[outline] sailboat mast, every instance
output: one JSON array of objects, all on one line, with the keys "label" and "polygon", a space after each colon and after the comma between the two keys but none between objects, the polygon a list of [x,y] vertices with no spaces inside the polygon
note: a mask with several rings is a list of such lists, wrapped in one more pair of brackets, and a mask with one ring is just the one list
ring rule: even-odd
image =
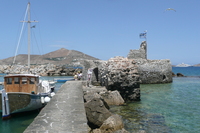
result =
[{"label": "sailboat mast", "polygon": [[34,22],[39,22],[34,20],[35,21],[31,21],[30,7],[30,3],[29,1],[27,9],[28,15],[28,20],[26,21],[20,21],[23,22],[27,22],[28,24],[28,73],[30,73],[30,55],[31,41],[31,23]]},{"label": "sailboat mast", "polygon": [[30,28],[31,23],[30,18],[30,1],[28,4],[28,22],[27,20],[28,26],[28,73],[30,73],[30,44],[31,46],[30,41],[31,41],[30,38],[31,34],[30,36],[31,32],[30,34],[30,30],[31,26]]}]

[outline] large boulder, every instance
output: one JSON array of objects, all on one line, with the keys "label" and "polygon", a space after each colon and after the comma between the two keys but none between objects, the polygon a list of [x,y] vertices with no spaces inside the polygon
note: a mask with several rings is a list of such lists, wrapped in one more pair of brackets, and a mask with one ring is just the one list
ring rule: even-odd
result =
[{"label": "large boulder", "polygon": [[185,76],[181,73],[177,73],[177,75],[176,73],[177,77],[183,77]]},{"label": "large boulder", "polygon": [[119,115],[115,114],[109,117],[109,118],[105,120],[103,124],[102,124],[100,128],[101,132],[106,133],[110,133],[115,131],[120,130],[124,128],[124,125],[122,119]]},{"label": "large boulder", "polygon": [[123,105],[124,104],[124,100],[121,96],[118,91],[106,91],[108,92],[104,92],[100,93],[101,96],[108,105]]},{"label": "large boulder", "polygon": [[84,102],[88,102],[94,98],[101,98],[101,94],[100,96],[98,93],[90,91],[85,91],[84,94],[83,99],[84,97]]},{"label": "large boulder", "polygon": [[124,126],[121,116],[117,115],[118,114],[114,114],[112,115],[107,119],[105,120],[103,124],[102,124],[100,128],[95,129],[91,130],[91,132],[89,133],[130,133],[124,129]]},{"label": "large boulder", "polygon": [[99,98],[93,98],[93,99],[85,103],[85,107],[87,119],[88,119],[88,124],[92,129],[97,128],[99,128],[103,123],[106,119],[112,115],[110,111],[109,113],[109,111],[105,106],[103,101]]},{"label": "large boulder", "polygon": [[83,82],[83,95],[84,93],[83,97],[85,102],[87,102],[93,99],[94,98],[102,98],[100,94],[107,92],[106,88],[104,87],[99,87],[95,86],[87,87],[86,86],[85,82]]},{"label": "large boulder", "polygon": [[121,96],[118,91],[108,91],[104,88],[106,87],[104,87],[100,89],[99,89],[95,87],[92,88],[94,89],[90,88],[84,88],[84,94],[83,99],[84,97],[84,102],[87,102],[93,99],[94,98],[101,98],[105,103],[106,101],[106,106],[109,110],[109,106],[108,108],[107,105],[123,105],[125,101],[124,100]]},{"label": "large boulder", "polygon": [[[105,132],[108,133],[131,133],[129,132],[123,128],[123,129],[112,132]],[[106,133],[104,132],[103,132],[99,129],[95,129],[89,132],[90,133]],[[147,133],[145,132],[136,132],[139,133]]]}]

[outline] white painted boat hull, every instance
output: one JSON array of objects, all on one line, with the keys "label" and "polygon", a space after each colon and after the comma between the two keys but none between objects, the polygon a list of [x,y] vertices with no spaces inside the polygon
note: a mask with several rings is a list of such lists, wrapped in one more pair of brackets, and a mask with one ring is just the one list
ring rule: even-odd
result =
[{"label": "white painted boat hull", "polygon": [[[44,101],[42,104],[41,98],[48,97],[48,94],[47,93],[41,94],[36,95],[36,94],[25,93],[15,92],[9,92],[11,93],[7,93],[9,102],[10,114],[18,113],[23,112],[36,110],[41,108],[45,106],[46,104]],[[0,99],[1,100],[0,103],[0,110],[2,113],[2,99]],[[2,96],[2,93],[0,93],[0,96]]]}]

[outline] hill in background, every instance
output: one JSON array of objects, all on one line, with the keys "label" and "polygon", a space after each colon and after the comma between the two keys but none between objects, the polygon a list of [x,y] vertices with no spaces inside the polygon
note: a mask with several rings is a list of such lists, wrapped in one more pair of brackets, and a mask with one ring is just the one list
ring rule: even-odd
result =
[{"label": "hill in background", "polygon": [[[71,64],[73,62],[75,62],[81,60],[86,60],[84,59],[91,60],[99,60],[99,59],[83,53],[75,50],[70,50],[63,48],[60,49],[43,55],[30,55],[31,64],[48,64],[48,63],[60,65]],[[28,56],[27,54],[19,54],[21,55],[17,55],[16,58],[15,63],[18,64],[22,65],[27,64]],[[12,64],[14,59],[14,57],[10,57],[5,59],[0,60],[0,64],[6,64],[4,65]]]},{"label": "hill in background", "polygon": [[200,67],[200,64],[195,64],[197,65],[193,65],[196,66]]}]

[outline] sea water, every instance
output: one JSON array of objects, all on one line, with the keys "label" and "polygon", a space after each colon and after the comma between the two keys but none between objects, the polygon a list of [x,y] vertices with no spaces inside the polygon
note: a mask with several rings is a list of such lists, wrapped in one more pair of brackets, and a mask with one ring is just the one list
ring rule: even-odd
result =
[{"label": "sea water", "polygon": [[146,131],[146,133],[199,133],[200,131],[200,71],[200,67],[189,67],[185,68],[177,67],[173,67],[173,72],[176,73],[180,72],[185,75],[190,77],[174,77],[172,83],[164,84],[143,84],[140,86],[141,92],[141,101],[137,102],[131,102],[124,106],[112,107],[111,110],[122,116],[125,124],[126,129],[131,132]]},{"label": "sea water", "polygon": [[199,78],[200,74],[200,67],[172,67],[174,73],[176,74],[177,73],[181,73],[186,76],[198,76]]},{"label": "sea water", "polygon": [[[39,113],[40,110],[38,110],[34,111],[21,113],[15,114],[17,115],[12,115],[12,117],[10,119],[6,120],[0,120],[0,133],[23,133],[24,130],[31,124],[34,119]],[[59,78],[60,79],[65,78],[63,79],[68,78],[73,78],[70,76],[45,76],[40,78],[43,79],[47,80],[52,81]],[[59,90],[59,89],[63,83],[56,83],[55,86],[55,92]],[[3,76],[6,74],[0,74],[0,82],[3,82]],[[0,88],[1,90],[3,86],[0,86]],[[0,114],[1,116],[1,112]]]}]

